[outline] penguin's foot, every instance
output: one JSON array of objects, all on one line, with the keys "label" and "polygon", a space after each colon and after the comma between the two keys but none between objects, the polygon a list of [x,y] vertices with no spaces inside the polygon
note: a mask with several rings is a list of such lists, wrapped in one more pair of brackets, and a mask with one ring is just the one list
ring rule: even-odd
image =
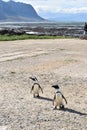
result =
[{"label": "penguin's foot", "polygon": [[53,109],[53,110],[57,110],[57,109],[56,105]]},{"label": "penguin's foot", "polygon": [[37,99],[38,98],[41,96],[37,95]]},{"label": "penguin's foot", "polygon": [[64,109],[64,105],[62,105],[61,104],[60,109]]}]

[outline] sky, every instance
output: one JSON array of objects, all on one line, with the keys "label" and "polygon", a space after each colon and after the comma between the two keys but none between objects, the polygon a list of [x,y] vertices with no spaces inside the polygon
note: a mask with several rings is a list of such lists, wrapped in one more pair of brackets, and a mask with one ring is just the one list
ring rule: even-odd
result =
[{"label": "sky", "polygon": [[[37,12],[38,14],[44,17],[48,16],[45,14],[54,13],[61,13],[59,12],[66,13],[80,13],[87,12],[87,0],[15,0],[13,1],[27,3],[27,4],[31,4]],[[10,1],[8,0],[2,0],[5,1]]]}]

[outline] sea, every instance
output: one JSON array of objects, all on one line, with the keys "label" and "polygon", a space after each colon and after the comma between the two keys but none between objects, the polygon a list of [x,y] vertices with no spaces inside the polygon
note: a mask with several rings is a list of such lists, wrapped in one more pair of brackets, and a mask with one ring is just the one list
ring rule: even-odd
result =
[{"label": "sea", "polygon": [[60,27],[64,28],[62,27],[66,28],[65,27],[69,28],[73,28],[77,29],[75,28],[79,29],[83,29],[85,23],[83,22],[0,22],[0,28],[7,27],[8,27],[12,28],[10,27],[15,28],[13,27],[17,28],[22,27],[28,27],[26,26],[30,27],[29,26],[33,28],[38,27],[51,28],[62,28]]},{"label": "sea", "polygon": [[54,29],[60,29],[61,30],[66,29],[67,31],[67,29],[71,31],[71,30],[75,30],[76,34],[77,35],[81,35],[82,37],[84,30],[84,24],[86,23],[82,22],[0,22],[0,30],[3,28],[18,28],[16,29],[21,28],[25,28],[29,27],[33,29],[34,28],[38,28],[51,29],[51,28]]}]

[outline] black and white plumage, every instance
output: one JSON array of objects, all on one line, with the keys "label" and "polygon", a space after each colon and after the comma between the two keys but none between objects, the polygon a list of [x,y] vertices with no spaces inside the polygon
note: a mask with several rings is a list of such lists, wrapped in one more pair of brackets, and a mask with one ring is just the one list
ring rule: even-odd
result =
[{"label": "black and white plumage", "polygon": [[32,93],[33,91],[33,97],[39,97],[40,89],[43,94],[43,90],[38,82],[38,80],[35,76],[33,77],[28,77],[35,82],[34,83],[32,86],[31,91]]},{"label": "black and white plumage", "polygon": [[54,96],[53,103],[53,104],[56,110],[57,107],[59,107],[59,109],[64,108],[63,99],[64,99],[67,105],[67,101],[63,94],[58,90],[55,94]]},{"label": "black and white plumage", "polygon": [[34,83],[31,89],[31,93],[33,90],[33,97],[39,97],[39,91],[41,90],[43,94],[43,91],[39,83]]}]

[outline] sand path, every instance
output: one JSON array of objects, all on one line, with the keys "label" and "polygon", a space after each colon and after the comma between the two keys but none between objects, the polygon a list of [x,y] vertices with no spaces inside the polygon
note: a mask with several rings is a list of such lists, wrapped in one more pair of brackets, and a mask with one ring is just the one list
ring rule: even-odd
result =
[{"label": "sand path", "polygon": [[[55,39],[57,40],[27,40],[0,42],[0,128],[4,128],[6,130],[62,130],[87,130],[87,40],[71,39],[59,39],[61,40]],[[53,110],[52,100],[54,95],[54,91],[50,85],[58,83],[68,102],[64,110]],[[31,87],[33,82],[29,80],[29,76],[36,75],[43,89],[44,93],[40,93],[41,98],[39,99],[34,98],[30,92]]]}]

